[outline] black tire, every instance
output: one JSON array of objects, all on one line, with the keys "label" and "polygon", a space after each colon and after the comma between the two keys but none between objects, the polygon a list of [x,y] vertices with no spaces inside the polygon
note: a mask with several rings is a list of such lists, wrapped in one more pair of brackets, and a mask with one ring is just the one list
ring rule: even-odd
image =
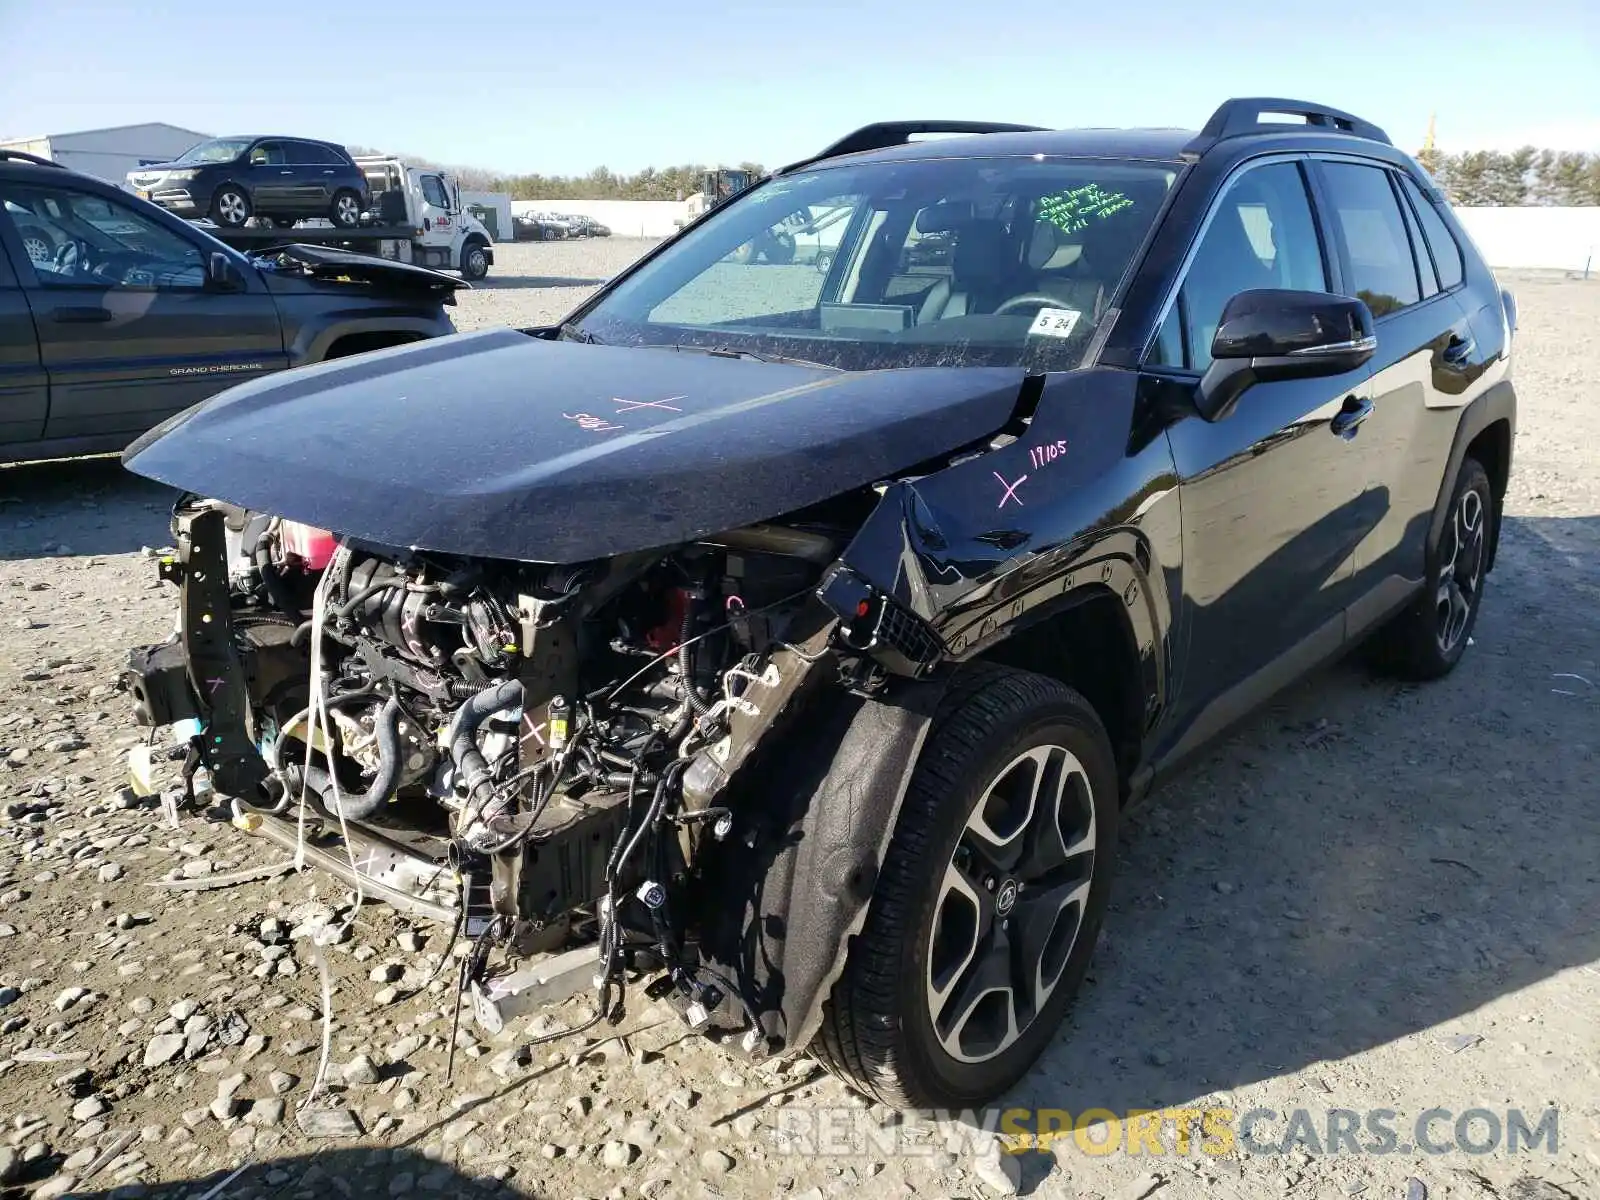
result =
[{"label": "black tire", "polygon": [[489,269],[488,252],[483,242],[474,240],[464,244],[461,254],[461,273],[464,279],[471,281],[481,280],[487,276]]},{"label": "black tire", "polygon": [[[988,1103],[1025,1075],[1056,1033],[1092,956],[1110,892],[1117,821],[1117,778],[1110,742],[1096,713],[1079,693],[1043,675],[985,664],[974,668],[953,686],[929,733],[910,783],[862,930],[852,941],[845,967],[826,1004],[822,1025],[809,1050],[832,1072],[861,1093],[897,1109],[977,1106]],[[1045,902],[1032,917],[1035,939],[1045,930],[1035,967],[1062,954],[1054,923],[1067,908],[1052,898],[1088,886],[1075,910],[1080,919],[1051,991],[1015,1039],[983,1061],[963,1061],[944,1048],[934,1027],[935,922],[943,939],[951,892],[944,881],[956,854],[968,855],[969,819],[992,786],[1011,779],[1022,754],[1029,750],[1074,757],[1082,769],[1060,793],[1077,814],[1091,815],[1092,850],[1086,866],[1080,854],[1062,860],[1079,868],[1039,885],[1028,899],[1003,899],[1015,875],[979,883],[993,893],[987,901],[1004,931],[1016,920],[1019,947],[1031,917],[1024,904]],[[948,1006],[979,959],[970,950],[951,972],[944,1000]],[[1033,825],[1030,816],[1008,840],[1032,848],[1044,845],[1022,827]],[[965,902],[981,928],[984,896]],[[962,857],[961,877],[981,860]],[[1022,977],[1011,959],[1007,986]],[[958,1051],[966,1051],[961,1028],[954,1035]],[[1057,805],[1055,829],[1061,831],[1063,813]],[[972,1017],[987,1001],[966,1006]],[[1005,824],[1003,810],[990,819]]]},{"label": "black tire", "polygon": [[330,205],[329,218],[333,225],[339,228],[354,228],[359,224],[361,212],[361,203],[359,194],[351,189],[341,189],[335,192]]},{"label": "black tire", "polygon": [[[1437,544],[1427,547],[1427,584],[1411,605],[1389,621],[1372,638],[1367,649],[1367,660],[1383,673],[1411,681],[1433,681],[1451,673],[1465,653],[1481,607],[1487,554],[1495,534],[1496,513],[1490,480],[1482,464],[1470,457],[1464,459],[1452,491],[1447,518]],[[1476,512],[1476,526],[1471,526],[1471,514]]]},{"label": "black tire", "polygon": [[814,260],[814,265],[817,271],[824,275],[828,274],[832,267],[833,261],[833,254],[829,251],[824,250],[819,252]]},{"label": "black tire", "polygon": [[235,184],[224,184],[214,192],[208,212],[210,219],[217,225],[228,228],[241,228],[248,223],[254,212],[251,198],[245,189]]},{"label": "black tire", "polygon": [[796,244],[794,237],[786,232],[781,232],[770,237],[765,250],[765,256],[770,263],[781,265],[791,264],[795,256]]}]

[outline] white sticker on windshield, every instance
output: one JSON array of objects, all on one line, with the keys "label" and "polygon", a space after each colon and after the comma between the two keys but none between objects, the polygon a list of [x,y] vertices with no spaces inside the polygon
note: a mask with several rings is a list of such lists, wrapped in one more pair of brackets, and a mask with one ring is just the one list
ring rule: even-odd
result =
[{"label": "white sticker on windshield", "polygon": [[1044,336],[1065,338],[1071,335],[1082,314],[1075,310],[1052,308],[1047,307],[1040,310],[1028,331],[1028,336]]}]

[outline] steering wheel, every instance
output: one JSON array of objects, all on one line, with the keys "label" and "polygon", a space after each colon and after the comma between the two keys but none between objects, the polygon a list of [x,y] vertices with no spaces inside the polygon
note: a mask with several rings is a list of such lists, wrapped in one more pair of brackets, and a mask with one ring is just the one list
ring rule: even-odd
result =
[{"label": "steering wheel", "polygon": [[87,262],[86,246],[75,238],[68,238],[56,250],[51,263],[52,270],[62,275],[76,275],[81,260],[86,266]]},{"label": "steering wheel", "polygon": [[1014,297],[1005,301],[995,309],[992,315],[1003,315],[1017,309],[1029,306],[1045,307],[1050,306],[1059,306],[1065,302],[1059,297],[1046,295],[1038,293],[1030,293]]}]

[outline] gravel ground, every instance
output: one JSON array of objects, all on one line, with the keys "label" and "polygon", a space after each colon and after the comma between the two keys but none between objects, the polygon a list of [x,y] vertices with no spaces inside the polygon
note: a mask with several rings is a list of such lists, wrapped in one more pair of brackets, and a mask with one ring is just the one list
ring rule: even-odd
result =
[{"label": "gravel ground", "polygon": [[[1304,1108],[1325,1142],[1330,1109],[1393,1110],[1401,1144],[1427,1109],[1560,1110],[1556,1152],[1321,1154],[1307,1141],[1285,1154],[1088,1154],[1071,1142],[1008,1160],[901,1139],[824,1144],[855,1154],[795,1155],[773,1136],[836,1109],[876,1130],[883,1113],[863,1109],[809,1061],[751,1067],[643,1006],[612,1037],[552,1044],[521,1065],[464,1021],[454,1082],[445,1082],[445,938],[368,905],[326,956],[334,982],[330,1083],[361,1122],[359,1137],[308,1138],[295,1119],[317,1073],[322,1032],[314,931],[345,910],[345,893],[313,874],[192,892],[173,889],[266,861],[256,846],[214,818],[167,827],[158,809],[125,789],[124,752],[141,738],[111,684],[127,647],[165,635],[173,606],[141,547],[165,545],[169,495],[105,461],[0,469],[0,1145],[0,1191],[22,1195],[402,1197],[416,1193],[541,1196],[836,1196],[868,1186],[881,1195],[982,1196],[1013,1190],[1048,1198],[1461,1197],[1544,1200],[1600,1195],[1600,834],[1594,779],[1600,711],[1600,482],[1600,284],[1519,275],[1521,425],[1501,556],[1468,659],[1448,681],[1419,689],[1372,681],[1354,666],[1339,666],[1289,692],[1129,823],[1107,936],[1071,1024],[1010,1103],[1031,1108]],[[555,319],[649,243],[616,240],[501,247],[492,279],[462,298],[461,329]],[[1262,1126],[1260,1141],[1282,1136],[1283,1120]],[[553,1019],[584,1016],[576,1000]]]}]

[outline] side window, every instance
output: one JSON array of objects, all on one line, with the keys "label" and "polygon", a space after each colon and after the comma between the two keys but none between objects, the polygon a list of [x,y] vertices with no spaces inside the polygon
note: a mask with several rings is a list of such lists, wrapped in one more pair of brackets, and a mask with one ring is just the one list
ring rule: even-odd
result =
[{"label": "side window", "polygon": [[[1440,290],[1430,254],[1417,223],[1416,218],[1409,205],[1402,201],[1400,207],[1417,270],[1422,300],[1437,294]],[[1391,186],[1395,186],[1392,175]]]},{"label": "side window", "polygon": [[421,187],[424,198],[428,204],[445,210],[450,206],[442,181],[438,176],[424,174],[421,178]]},{"label": "side window", "polygon": [[[1176,305],[1163,324],[1150,363],[1202,371],[1211,363],[1210,348],[1227,302],[1242,291],[1269,288],[1326,292],[1328,285],[1323,254],[1301,169],[1295,162],[1280,162],[1249,169],[1237,177],[1220,199],[1185,275]],[[1188,334],[1180,338],[1180,327]]]},{"label": "side window", "polygon": [[1336,224],[1342,237],[1351,266],[1352,279],[1346,281],[1348,291],[1365,301],[1376,318],[1391,313],[1421,300],[1417,270],[1398,203],[1389,180],[1389,172],[1381,167],[1339,162],[1322,163]]},{"label": "side window", "polygon": [[262,142],[253,147],[249,153],[250,166],[288,166],[288,156],[283,142]]},{"label": "side window", "polygon": [[1441,289],[1447,290],[1461,284],[1464,274],[1462,255],[1458,244],[1432,202],[1409,177],[1401,176],[1401,183],[1420,221],[1427,247],[1431,252]]},{"label": "side window", "polygon": [[0,184],[5,211],[24,242],[41,287],[82,287],[151,290],[189,290],[204,287],[205,276],[202,248],[128,205],[96,195],[67,188]]}]

